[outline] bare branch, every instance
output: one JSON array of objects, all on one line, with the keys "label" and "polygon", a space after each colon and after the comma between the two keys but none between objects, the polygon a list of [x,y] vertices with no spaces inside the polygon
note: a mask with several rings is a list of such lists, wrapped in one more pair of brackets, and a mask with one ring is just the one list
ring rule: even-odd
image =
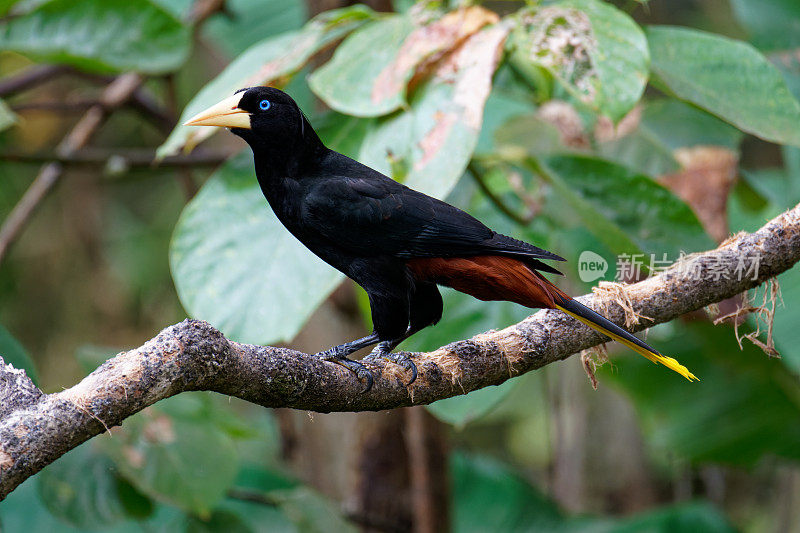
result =
[{"label": "bare branch", "polygon": [[[42,394],[22,372],[0,363],[0,499],[26,479],[76,446],[157,401],[188,390],[208,390],[235,396],[268,407],[288,407],[322,412],[379,410],[427,403],[503,382],[513,377],[567,357],[608,339],[557,311],[543,310],[512,326],[456,342],[432,352],[413,354],[420,374],[413,386],[404,386],[409,376],[393,363],[368,362],[376,378],[374,388],[366,394],[354,376],[341,367],[289,349],[248,345],[230,341],[206,322],[190,320],[169,327],[141,347],[112,357],[73,388],[51,394]],[[635,313],[653,318],[652,323],[634,325],[638,329],[661,323],[746,291],[791,268],[800,258],[800,204],[775,219],[753,234],[740,234],[711,251],[691,256],[666,271],[625,288]],[[614,304],[607,306],[607,317],[623,325],[626,311]],[[578,298],[585,304],[600,310],[608,303],[595,294]],[[747,259],[758,259],[758,272],[743,277],[739,270]]]}]

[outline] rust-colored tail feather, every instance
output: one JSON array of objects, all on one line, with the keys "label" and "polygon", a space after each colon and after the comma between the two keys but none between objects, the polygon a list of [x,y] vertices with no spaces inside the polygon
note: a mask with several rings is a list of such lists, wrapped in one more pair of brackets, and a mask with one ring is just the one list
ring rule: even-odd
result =
[{"label": "rust-colored tail feather", "polygon": [[453,258],[416,258],[409,261],[408,265],[415,278],[445,285],[485,301],[500,300],[511,301],[532,308],[549,308],[558,309],[590,327],[625,345],[650,360],[664,365],[691,381],[699,379],[673,358],[663,355],[630,333],[601,315],[581,304],[559,289],[519,259],[501,256],[476,256]]}]

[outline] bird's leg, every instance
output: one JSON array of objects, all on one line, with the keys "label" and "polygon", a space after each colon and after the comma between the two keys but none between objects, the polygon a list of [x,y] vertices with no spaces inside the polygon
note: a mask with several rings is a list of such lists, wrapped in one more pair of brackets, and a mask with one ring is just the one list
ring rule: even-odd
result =
[{"label": "bird's leg", "polygon": [[314,355],[324,360],[333,362],[345,367],[354,373],[360,381],[365,381],[366,385],[363,392],[367,392],[372,388],[373,382],[373,377],[371,372],[361,363],[348,358],[349,355],[363,348],[379,342],[380,340],[377,333],[373,333],[365,337],[327,349]]},{"label": "bird's leg", "polygon": [[401,366],[406,370],[411,372],[411,378],[407,385],[411,385],[417,378],[417,368],[415,364],[405,352],[391,353],[400,343],[417,331],[409,327],[405,334],[401,337],[393,340],[380,342],[365,359],[373,359],[380,358],[385,359]]}]

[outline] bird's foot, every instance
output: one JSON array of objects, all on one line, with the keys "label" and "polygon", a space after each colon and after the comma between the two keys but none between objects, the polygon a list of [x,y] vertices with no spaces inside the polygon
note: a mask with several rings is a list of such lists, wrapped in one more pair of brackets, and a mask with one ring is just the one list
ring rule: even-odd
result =
[{"label": "bird's foot", "polygon": [[381,358],[387,360],[396,364],[411,372],[411,378],[407,385],[411,385],[416,379],[418,374],[416,365],[411,359],[406,352],[401,352],[393,353],[391,350],[397,345],[387,342],[380,342],[365,359],[374,359]]},{"label": "bird's foot", "polygon": [[345,352],[340,346],[337,346],[315,354],[315,356],[323,360],[332,362],[340,365],[346,368],[355,374],[359,381],[365,382],[365,387],[361,393],[366,393],[372,388],[374,381],[372,373],[366,366],[359,362],[346,357]]}]

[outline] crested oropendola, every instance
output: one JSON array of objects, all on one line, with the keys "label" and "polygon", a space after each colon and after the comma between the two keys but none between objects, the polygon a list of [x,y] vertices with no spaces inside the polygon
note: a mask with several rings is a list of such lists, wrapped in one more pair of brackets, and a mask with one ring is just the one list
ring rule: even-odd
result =
[{"label": "crested oropendola", "polygon": [[462,210],[407,187],[360,163],[325,147],[298,106],[286,93],[269,86],[243,89],[190,119],[186,125],[227,127],[250,145],[254,154],[256,176],[267,201],[286,228],[317,256],[352,279],[368,292],[374,331],[368,336],[329,349],[316,355],[349,368],[371,388],[373,378],[367,367],[347,357],[361,348],[377,344],[370,357],[384,357],[412,371],[411,383],[416,377],[416,367],[407,355],[391,353],[398,344],[416,332],[441,320],[443,304],[437,285],[448,286],[482,300],[507,300],[532,308],[557,308],[579,321],[620,342],[654,362],[659,362],[690,380],[698,379],[675,359],[663,355],[616,324],[571,298],[543,277],[541,272],[561,273],[542,260],[564,260],[553,253],[496,232]]}]

